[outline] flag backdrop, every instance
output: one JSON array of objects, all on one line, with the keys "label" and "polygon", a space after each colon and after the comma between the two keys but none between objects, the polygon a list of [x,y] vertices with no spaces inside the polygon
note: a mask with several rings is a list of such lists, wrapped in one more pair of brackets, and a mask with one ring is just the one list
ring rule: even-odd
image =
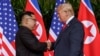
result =
[{"label": "flag backdrop", "polygon": [[0,56],[15,56],[15,36],[18,29],[17,22],[16,22],[14,13],[12,9],[11,1],[9,0],[0,0]]},{"label": "flag backdrop", "polygon": [[[25,11],[29,11],[33,12],[36,17],[37,22],[35,23],[37,23],[36,26],[36,31],[33,31],[33,32],[36,36],[39,41],[41,42],[45,42],[47,40],[46,31],[46,30],[44,26],[43,19],[39,8],[38,1],[36,0],[27,0]],[[45,51],[44,54],[45,56]]]},{"label": "flag backdrop", "polygon": [[25,10],[28,11],[30,11],[34,13],[36,17],[37,22],[35,23],[37,23],[36,30],[35,32],[34,30],[34,33],[38,39],[39,41],[44,42],[47,40],[46,34],[46,30],[44,26],[42,15],[41,15],[39,7],[38,2],[37,0],[27,0],[26,6]]},{"label": "flag backdrop", "polygon": [[[49,40],[52,42],[56,41],[57,37],[59,34],[61,30],[63,25],[58,18],[57,11],[56,10],[58,5],[63,4],[61,3],[65,3],[65,0],[56,0],[55,6],[55,10],[53,16],[53,17],[50,28],[49,33]],[[48,52],[49,56],[53,56],[53,51],[50,51]]]},{"label": "flag backdrop", "polygon": [[100,50],[100,41],[99,32],[96,22],[95,16],[92,9],[90,2],[90,0],[81,0],[80,7],[79,8],[78,19],[83,23],[84,27],[85,34],[84,43],[84,55],[87,56],[100,56],[100,52],[99,54]]},{"label": "flag backdrop", "polygon": [[61,21],[60,23],[60,19],[58,19],[57,11],[56,10],[58,5],[64,3],[66,1],[64,0],[56,0],[55,9],[53,17],[51,24],[51,26],[49,32],[49,39],[52,43],[52,41],[56,41],[57,37],[59,34],[61,30],[63,25]]}]

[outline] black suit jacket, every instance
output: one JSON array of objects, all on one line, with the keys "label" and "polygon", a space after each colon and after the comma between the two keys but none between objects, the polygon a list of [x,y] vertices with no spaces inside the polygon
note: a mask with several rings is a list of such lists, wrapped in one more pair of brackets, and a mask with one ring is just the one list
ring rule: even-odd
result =
[{"label": "black suit jacket", "polygon": [[27,28],[23,26],[21,26],[16,35],[16,56],[43,56],[43,52],[47,49],[47,44],[46,43],[42,43],[38,41],[38,40],[35,36],[32,32],[30,32],[32,31]]},{"label": "black suit jacket", "polygon": [[67,27],[63,30],[62,30],[57,39],[54,45],[54,55],[57,56],[83,56],[83,44],[84,30],[82,24],[75,18],[73,18],[69,23]]}]

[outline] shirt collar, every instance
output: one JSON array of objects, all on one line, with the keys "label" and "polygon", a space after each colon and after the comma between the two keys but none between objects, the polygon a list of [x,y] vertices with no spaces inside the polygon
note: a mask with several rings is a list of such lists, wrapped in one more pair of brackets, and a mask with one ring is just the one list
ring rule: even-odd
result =
[{"label": "shirt collar", "polygon": [[75,16],[71,16],[66,22],[67,25],[74,17]]}]

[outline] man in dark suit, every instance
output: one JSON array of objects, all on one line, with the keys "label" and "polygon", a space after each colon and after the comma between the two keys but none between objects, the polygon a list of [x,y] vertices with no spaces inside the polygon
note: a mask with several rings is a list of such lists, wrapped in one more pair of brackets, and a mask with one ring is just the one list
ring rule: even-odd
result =
[{"label": "man in dark suit", "polygon": [[83,42],[84,32],[83,25],[77,20],[78,19],[74,17],[74,12],[71,4],[69,3],[66,3],[59,5],[57,9],[58,14],[58,18],[59,17],[61,22],[65,23],[67,26],[63,29],[62,30],[59,35],[54,45],[54,56],[83,56]]},{"label": "man in dark suit", "polygon": [[21,16],[21,25],[16,35],[16,56],[43,56],[43,53],[46,49],[47,51],[48,46],[47,42],[39,42],[38,40],[32,32],[32,29],[33,31],[36,23],[36,19],[34,13],[27,11],[28,12],[24,12]]}]

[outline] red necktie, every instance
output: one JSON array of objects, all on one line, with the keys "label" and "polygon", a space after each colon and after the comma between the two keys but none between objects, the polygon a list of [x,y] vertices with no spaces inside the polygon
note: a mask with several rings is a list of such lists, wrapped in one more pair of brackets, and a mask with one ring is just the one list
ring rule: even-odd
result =
[{"label": "red necktie", "polygon": [[63,31],[67,25],[65,22],[62,28]]}]

